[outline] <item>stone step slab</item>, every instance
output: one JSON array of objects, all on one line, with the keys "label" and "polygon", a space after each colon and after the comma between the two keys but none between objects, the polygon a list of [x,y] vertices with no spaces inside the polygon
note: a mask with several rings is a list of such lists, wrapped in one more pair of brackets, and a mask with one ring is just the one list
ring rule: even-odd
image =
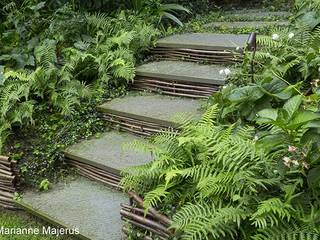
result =
[{"label": "stone step slab", "polygon": [[137,67],[135,80],[132,85],[132,89],[145,91],[146,90],[174,96],[181,96],[195,98],[207,98],[220,89],[220,86],[224,85],[227,79],[226,75],[219,72],[226,67],[219,65],[205,65],[196,63],[179,61],[158,61],[156,62],[147,63]]},{"label": "stone step slab", "polygon": [[269,11],[265,9],[242,9],[240,10],[236,10],[223,12],[223,18],[227,19],[231,19],[235,21],[238,20],[249,20],[253,21],[254,20],[258,21],[287,20],[291,15],[291,13],[287,11]]},{"label": "stone step slab", "polygon": [[99,183],[94,182],[78,176],[76,179],[70,180],[53,185],[49,191],[45,192],[26,191],[21,200],[17,201],[18,206],[32,214],[41,218],[54,226],[70,229],[78,229],[80,234],[76,236],[77,238],[95,240],[118,240],[122,238],[121,230],[122,226],[120,214],[120,204],[128,201],[128,197],[123,193],[106,187]]},{"label": "stone step slab", "polygon": [[141,77],[155,78],[167,80],[171,80],[179,82],[188,82],[196,84],[198,83],[202,84],[224,85],[226,80],[226,75],[220,75],[219,71],[225,68],[225,67],[217,65],[203,65],[194,63],[177,61],[160,61],[158,62],[153,62],[142,65],[136,68],[136,76]]},{"label": "stone step slab", "polygon": [[149,136],[152,134],[157,133],[169,128],[175,129],[179,127],[179,121],[177,121],[177,117],[182,115],[191,118],[196,119],[200,117],[202,113],[201,107],[206,101],[164,95],[145,92],[131,92],[127,95],[120,98],[114,99],[99,106],[98,110],[103,113],[107,121],[111,123],[113,127],[118,127],[118,129],[142,135]]},{"label": "stone step slab", "polygon": [[234,29],[241,29],[243,28],[259,30],[264,28],[275,27],[284,27],[289,26],[289,22],[287,21],[272,21],[268,22],[256,21],[237,21],[231,22],[223,21],[219,22],[213,22],[205,25],[206,28],[215,28]]},{"label": "stone step slab", "polygon": [[239,52],[247,47],[249,36],[249,34],[225,34],[203,33],[188,33],[184,34],[178,34],[166,37],[159,40],[158,41],[156,46],[161,48],[192,49],[213,51],[229,51],[237,51]]},{"label": "stone step slab", "polygon": [[112,186],[121,188],[119,185],[121,171],[127,168],[148,163],[152,160],[151,154],[137,152],[126,146],[137,140],[142,141],[148,141],[128,133],[116,131],[111,131],[102,134],[98,137],[83,141],[66,149],[64,153],[69,162],[78,169],[80,174],[89,178]]}]

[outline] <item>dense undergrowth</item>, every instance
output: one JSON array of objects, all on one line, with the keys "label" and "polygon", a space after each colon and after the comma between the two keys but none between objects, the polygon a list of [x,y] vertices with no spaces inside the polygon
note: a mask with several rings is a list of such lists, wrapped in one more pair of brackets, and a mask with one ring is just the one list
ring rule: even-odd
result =
[{"label": "dense undergrowth", "polygon": [[18,160],[22,165],[21,169],[24,176],[29,182],[36,182],[51,175],[60,175],[58,169],[64,168],[62,150],[67,146],[81,139],[102,131],[105,127],[99,116],[95,111],[95,106],[105,100],[125,93],[127,84],[134,79],[135,72],[135,65],[143,58],[144,54],[161,33],[163,20],[170,19],[180,24],[179,19],[173,13],[188,10],[179,5],[169,4],[162,4],[158,1],[133,1],[122,6],[120,2],[107,8],[102,12],[95,10],[95,6],[88,6],[84,3],[75,1],[71,4],[66,1],[50,1],[26,0],[24,1],[1,1],[0,59],[0,153],[6,154]]},{"label": "dense undergrowth", "polygon": [[256,53],[254,75],[249,68],[253,53],[246,53],[245,61],[226,87],[210,99],[211,106],[198,122],[183,122],[183,131],[179,134],[172,132],[163,133],[157,136],[147,145],[135,142],[130,146],[141,151],[152,152],[155,158],[154,162],[135,168],[131,168],[124,172],[123,184],[125,188],[137,191],[145,198],[145,209],[156,207],[173,219],[172,229],[176,232],[176,239],[251,239],[255,240],[274,239],[320,239],[320,207],[319,203],[320,191],[320,91],[319,68],[320,64],[319,45],[320,31],[318,27],[320,22],[315,13],[319,7],[316,1],[296,1],[297,13],[290,28],[259,39],[260,50]]}]

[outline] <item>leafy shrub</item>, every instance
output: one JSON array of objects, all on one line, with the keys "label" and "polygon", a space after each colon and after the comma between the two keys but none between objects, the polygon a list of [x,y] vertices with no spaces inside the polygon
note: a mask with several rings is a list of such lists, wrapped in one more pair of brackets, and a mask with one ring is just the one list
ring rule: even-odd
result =
[{"label": "leafy shrub", "polygon": [[10,127],[34,122],[32,117],[36,105],[45,104],[49,112],[58,112],[66,116],[72,115],[80,106],[82,102],[90,99],[94,91],[103,93],[103,88],[111,81],[120,88],[134,78],[136,59],[140,58],[143,51],[147,50],[159,32],[153,24],[155,21],[146,22],[144,18],[147,14],[141,15],[135,13],[123,11],[114,17],[101,14],[94,14],[74,11],[72,6],[64,5],[57,9],[48,10],[48,6],[45,2],[27,1],[23,4],[16,2],[10,2],[4,6],[4,23],[0,31],[0,41],[1,45],[0,52],[0,90],[1,96],[0,105],[1,111],[0,150]]},{"label": "leafy shrub", "polygon": [[319,26],[320,22],[320,16],[319,18],[320,10],[320,6],[319,1],[315,0],[295,0],[295,7],[296,9],[295,20],[299,26],[306,27],[310,30],[312,30]]},{"label": "leafy shrub", "polygon": [[[318,146],[318,141],[313,142],[312,138],[305,142],[296,142],[299,134],[292,138],[290,126],[286,131],[282,131],[277,124],[265,121],[261,113],[259,123],[274,125],[266,130],[265,137],[259,136],[262,132],[252,127],[242,127],[236,124],[228,125],[219,125],[216,121],[218,110],[216,104],[208,109],[199,122],[195,123],[184,123],[183,131],[179,134],[172,132],[160,134],[148,145],[133,142],[132,147],[147,151],[151,151],[154,157],[154,161],[145,165],[128,169],[122,182],[126,189],[132,189],[145,196],[144,208],[156,207],[173,216],[172,228],[177,230],[177,235],[182,239],[264,239],[268,238],[277,239],[319,239],[319,225],[315,224],[319,219],[319,204],[316,200],[319,194],[319,180],[314,179],[314,171],[320,165],[319,148],[311,145]],[[297,97],[287,102],[285,109],[288,114],[297,114],[301,101]],[[312,125],[313,121],[309,120],[304,125]],[[275,135],[280,139],[275,142]]]}]

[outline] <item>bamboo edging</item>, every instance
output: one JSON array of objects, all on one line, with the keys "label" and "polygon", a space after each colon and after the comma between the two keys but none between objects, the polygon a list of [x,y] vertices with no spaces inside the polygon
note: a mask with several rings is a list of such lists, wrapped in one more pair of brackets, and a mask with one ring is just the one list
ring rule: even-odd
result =
[{"label": "bamboo edging", "polygon": [[16,169],[16,161],[11,160],[9,157],[3,156],[0,155],[0,207],[13,210],[17,208],[15,204],[14,198],[14,194],[16,191],[17,181],[17,177],[18,175]]},{"label": "bamboo edging", "polygon": [[[126,222],[132,226],[141,230],[141,231],[149,233],[154,235],[158,238],[162,240],[166,240],[173,236],[174,236],[174,232],[169,228],[172,222],[168,217],[164,215],[159,213],[156,209],[151,207],[146,212],[143,207],[143,199],[137,194],[131,191],[128,192],[130,200],[131,205],[121,204],[121,209],[120,211],[121,219]],[[130,232],[127,228],[123,228],[123,233],[128,236]],[[146,235],[143,239],[154,239]]]}]

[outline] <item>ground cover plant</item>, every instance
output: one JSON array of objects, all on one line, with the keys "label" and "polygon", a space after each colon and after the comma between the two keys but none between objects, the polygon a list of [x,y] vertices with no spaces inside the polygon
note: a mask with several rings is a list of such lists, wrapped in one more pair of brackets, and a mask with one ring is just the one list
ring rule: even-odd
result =
[{"label": "ground cover plant", "polygon": [[[59,4],[51,2],[31,1],[10,1],[2,4],[2,13],[0,61],[0,91],[1,95],[0,104],[1,112],[0,123],[0,147],[3,153],[12,154],[18,159],[20,153],[26,159],[37,159],[36,153],[44,151],[35,150],[21,143],[11,144],[13,142],[21,142],[18,134],[10,136],[8,147],[4,147],[6,139],[13,132],[30,132],[30,128],[37,132],[42,132],[42,136],[20,136],[34,138],[32,143],[40,143],[42,138],[48,138],[51,133],[46,133],[39,124],[50,125],[58,122],[58,125],[48,126],[51,130],[61,126],[59,122],[69,123],[69,131],[64,131],[66,139],[56,144],[51,153],[45,152],[54,155],[66,146],[66,141],[70,144],[88,135],[84,126],[80,132],[85,133],[72,135],[72,129],[76,130],[86,118],[91,120],[92,127],[101,131],[101,122],[97,114],[93,114],[95,105],[107,98],[111,98],[124,93],[127,83],[133,79],[135,72],[135,64],[142,57],[142,53],[152,45],[154,39],[161,34],[157,28],[161,19],[166,12],[152,15],[148,14],[144,11],[140,13],[132,10],[124,10],[120,12],[92,13],[68,4]],[[28,169],[39,169],[32,173],[40,176],[53,171],[61,162],[61,155],[43,162],[38,166],[26,164]],[[31,157],[22,153],[31,152]],[[47,145],[39,146],[45,150]],[[93,135],[98,130],[90,132]]]}]

